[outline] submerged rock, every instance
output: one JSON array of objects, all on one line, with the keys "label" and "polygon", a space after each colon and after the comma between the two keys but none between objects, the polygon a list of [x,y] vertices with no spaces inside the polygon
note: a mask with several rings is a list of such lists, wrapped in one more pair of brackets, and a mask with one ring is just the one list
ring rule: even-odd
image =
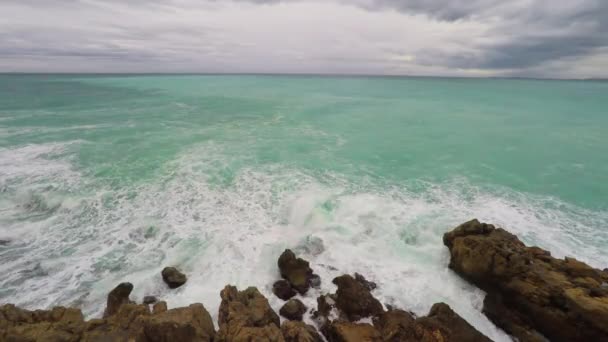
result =
[{"label": "submerged rock", "polygon": [[295,290],[291,287],[290,283],[286,280],[278,280],[280,281],[276,281],[273,285],[273,293],[279,298],[283,300],[288,300],[293,297],[297,294]]},{"label": "submerged rock", "polygon": [[383,312],[382,304],[375,298],[371,294],[369,288],[349,275],[344,275],[334,279],[333,283],[338,286],[336,293],[336,305],[346,316],[351,321],[356,321],[362,318],[379,315]]},{"label": "submerged rock", "polygon": [[284,341],[283,337],[279,328],[280,324],[279,316],[273,311],[267,300],[254,286],[239,292],[235,286],[226,286],[221,292],[222,301],[219,310],[218,322],[220,327],[217,337],[217,341],[223,342],[238,341]]},{"label": "submerged rock", "polygon": [[131,303],[129,296],[133,289],[133,284],[126,282],[120,284],[113,289],[108,295],[106,308],[103,316],[104,318],[108,317],[117,313],[122,305],[125,304]]},{"label": "submerged rock", "polygon": [[500,228],[473,220],[445,234],[443,239],[451,254],[450,268],[463,277],[488,292],[484,305],[484,312],[495,324],[522,341],[538,341],[545,337],[553,341],[608,341],[608,296],[601,290],[602,284],[608,283],[608,274],[571,258],[559,259],[553,258],[549,252],[537,247],[527,247],[514,235]]},{"label": "submerged rock", "polygon": [[291,299],[284,304],[279,311],[280,315],[290,320],[301,321],[305,312],[306,314],[307,308],[299,299]]},{"label": "submerged rock", "polygon": [[308,262],[300,258],[296,258],[295,254],[291,250],[287,249],[281,255],[278,260],[278,265],[281,276],[289,282],[293,288],[301,294],[305,294],[310,287],[310,280],[313,274]]},{"label": "submerged rock", "polygon": [[152,304],[156,303],[159,300],[154,296],[144,296],[143,300],[143,304],[149,305]]},{"label": "submerged rock", "polygon": [[161,273],[163,279],[166,284],[172,289],[178,288],[186,283],[187,279],[186,275],[181,272],[175,267],[165,267]]}]

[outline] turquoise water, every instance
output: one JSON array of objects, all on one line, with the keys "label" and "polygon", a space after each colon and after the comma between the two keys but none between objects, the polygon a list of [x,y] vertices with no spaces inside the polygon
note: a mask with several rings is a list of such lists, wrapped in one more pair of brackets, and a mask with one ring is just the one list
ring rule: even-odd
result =
[{"label": "turquoise water", "polygon": [[[473,217],[498,224],[518,234],[525,241],[550,249],[555,256],[571,255],[600,268],[608,266],[608,88],[607,82],[476,79],[284,76],[184,76],[0,75],[0,239],[12,241],[0,249],[0,300],[32,307],[73,304],[82,306],[89,315],[99,314],[106,291],[124,279],[136,284],[135,296],[154,293],[167,298],[171,307],[199,300],[215,311],[219,301],[219,290],[227,283],[258,286],[269,294],[269,285],[277,277],[275,261],[282,248],[293,247],[309,259],[325,280],[323,290],[331,290],[330,278],[338,273],[359,271],[382,284],[378,294],[383,301],[424,313],[434,301],[446,301],[483,331],[499,340],[504,338],[479,312],[483,293],[467,285],[447,270],[448,255],[441,243],[441,233]],[[192,274],[188,286],[177,292],[166,291],[158,274],[165,264],[176,264]]]}]

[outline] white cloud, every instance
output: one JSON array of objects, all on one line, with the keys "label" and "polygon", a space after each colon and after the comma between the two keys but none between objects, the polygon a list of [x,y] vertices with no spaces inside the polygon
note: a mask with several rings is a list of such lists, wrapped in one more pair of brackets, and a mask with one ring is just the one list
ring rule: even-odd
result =
[{"label": "white cloud", "polygon": [[[262,0],[220,1],[169,0],[123,2],[119,1],[82,0],[63,1],[8,0],[0,4],[3,19],[0,23],[0,71],[53,72],[249,72],[444,75],[457,76],[496,76],[527,73],[531,76],[568,77],[607,77],[606,54],[598,52],[605,42],[597,32],[608,26],[590,13],[594,4],[591,0],[578,0],[578,6],[521,0],[507,3],[493,1],[449,1],[442,7],[440,1],[392,1],[388,0],[326,1],[266,1]],[[564,41],[571,43],[555,52]]]}]

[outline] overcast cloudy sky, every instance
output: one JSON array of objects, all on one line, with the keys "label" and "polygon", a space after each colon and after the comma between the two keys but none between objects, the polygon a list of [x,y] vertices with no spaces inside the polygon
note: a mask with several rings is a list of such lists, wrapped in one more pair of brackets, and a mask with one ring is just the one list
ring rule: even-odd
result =
[{"label": "overcast cloudy sky", "polygon": [[608,0],[271,0],[0,0],[0,72],[219,72],[388,74],[472,76],[516,76],[573,78],[608,77]]}]

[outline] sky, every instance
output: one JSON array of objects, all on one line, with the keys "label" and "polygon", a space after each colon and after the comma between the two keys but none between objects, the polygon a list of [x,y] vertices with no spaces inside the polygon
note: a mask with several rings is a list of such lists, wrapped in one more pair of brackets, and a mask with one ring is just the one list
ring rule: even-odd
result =
[{"label": "sky", "polygon": [[203,73],[289,73],[493,77],[608,78],[608,0],[273,0],[0,0],[0,72]]}]

